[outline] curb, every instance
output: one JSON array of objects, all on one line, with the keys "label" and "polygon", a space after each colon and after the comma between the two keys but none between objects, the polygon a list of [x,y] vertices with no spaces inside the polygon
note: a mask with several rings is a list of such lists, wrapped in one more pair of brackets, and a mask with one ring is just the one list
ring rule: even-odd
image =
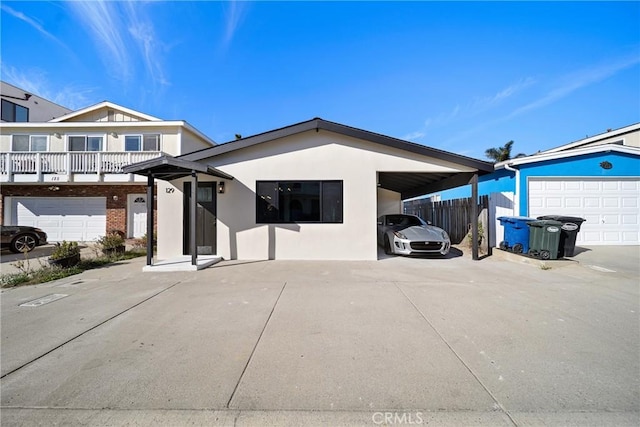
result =
[{"label": "curb", "polygon": [[542,260],[521,254],[517,254],[493,247],[492,256],[497,259],[529,265],[535,266],[544,269],[559,268],[578,264],[578,261],[570,259],[563,258],[555,260]]}]

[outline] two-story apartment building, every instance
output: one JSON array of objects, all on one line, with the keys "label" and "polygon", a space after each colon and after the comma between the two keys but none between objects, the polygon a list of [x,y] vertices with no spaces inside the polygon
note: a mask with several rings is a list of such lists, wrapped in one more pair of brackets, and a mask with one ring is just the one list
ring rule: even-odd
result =
[{"label": "two-story apartment building", "polygon": [[146,182],[143,177],[122,173],[123,166],[168,154],[176,156],[216,145],[213,141],[183,120],[167,121],[105,101],[92,106],[65,114],[43,122],[21,122],[3,123],[0,132],[0,163],[1,203],[0,220],[5,224],[37,226],[47,232],[50,241],[91,241],[115,229],[129,237],[140,237],[146,233]]}]

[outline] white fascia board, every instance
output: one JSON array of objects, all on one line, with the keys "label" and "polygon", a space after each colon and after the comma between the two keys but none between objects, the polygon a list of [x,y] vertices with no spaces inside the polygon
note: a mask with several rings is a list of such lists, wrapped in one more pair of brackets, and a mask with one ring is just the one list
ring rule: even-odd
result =
[{"label": "white fascia board", "polygon": [[78,110],[72,112],[63,116],[54,119],[49,122],[51,123],[55,123],[64,121],[80,115],[106,107],[121,111],[131,115],[137,116],[149,121],[162,121],[159,118],[134,110],[113,103],[108,101],[104,101],[97,104]]},{"label": "white fascia board", "polygon": [[177,127],[186,125],[185,121],[159,121],[151,122],[145,121],[143,122],[64,122],[60,123],[50,122],[40,122],[2,123],[2,129],[9,129],[75,129],[98,128],[125,128],[130,127],[134,128],[155,127]]},{"label": "white fascia board", "polygon": [[517,158],[494,164],[494,169],[496,170],[505,168],[506,165],[511,166],[516,166],[524,164],[533,163],[564,158],[572,157],[602,152],[608,152],[612,151],[640,156],[640,148],[610,144],[605,144],[601,145],[591,146],[580,149],[549,153],[543,153],[530,156]]},{"label": "white fascia board", "polygon": [[121,128],[157,128],[172,127],[183,128],[187,130],[203,140],[213,146],[217,145],[214,141],[185,121],[158,121],[154,122],[60,122],[56,123],[52,122],[37,123],[33,122],[22,122],[2,123],[3,134],[6,134],[5,130],[17,129],[22,132],[37,132],[42,133],[53,132],[59,130],[67,130],[72,132],[76,130],[89,129],[102,129],[106,130]]},{"label": "white fascia board", "polygon": [[185,121],[181,121],[182,125],[183,128],[194,134],[208,143],[212,146],[214,146],[218,145],[215,141],[211,139],[207,136],[194,127],[189,124],[189,123]]},{"label": "white fascia board", "polygon": [[622,128],[607,132],[587,138],[583,139],[551,149],[540,152],[543,154],[546,153],[552,153],[566,150],[583,145],[588,144],[599,141],[605,139],[614,138],[615,136],[624,134],[635,131],[640,130],[640,123],[636,123]]}]

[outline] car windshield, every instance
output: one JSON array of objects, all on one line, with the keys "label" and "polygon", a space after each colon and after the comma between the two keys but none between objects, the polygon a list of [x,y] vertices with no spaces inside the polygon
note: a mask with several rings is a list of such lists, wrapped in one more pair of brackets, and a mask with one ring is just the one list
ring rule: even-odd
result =
[{"label": "car windshield", "polygon": [[402,215],[391,215],[387,217],[387,226],[400,226],[404,227],[417,226],[426,225],[420,218],[414,216]]}]

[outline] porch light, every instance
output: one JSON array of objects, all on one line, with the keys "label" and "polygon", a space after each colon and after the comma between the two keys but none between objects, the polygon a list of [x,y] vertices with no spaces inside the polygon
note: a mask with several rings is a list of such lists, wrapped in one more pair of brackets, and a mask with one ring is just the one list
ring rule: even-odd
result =
[{"label": "porch light", "polygon": [[223,194],[225,191],[225,183],[224,181],[220,181],[218,184],[218,193]]},{"label": "porch light", "polygon": [[56,138],[59,139],[61,138],[61,134],[57,132],[56,132],[52,135]]},{"label": "porch light", "polygon": [[110,136],[114,137],[112,138],[117,138],[118,136],[118,135],[115,131],[111,131],[113,132],[110,132]]}]

